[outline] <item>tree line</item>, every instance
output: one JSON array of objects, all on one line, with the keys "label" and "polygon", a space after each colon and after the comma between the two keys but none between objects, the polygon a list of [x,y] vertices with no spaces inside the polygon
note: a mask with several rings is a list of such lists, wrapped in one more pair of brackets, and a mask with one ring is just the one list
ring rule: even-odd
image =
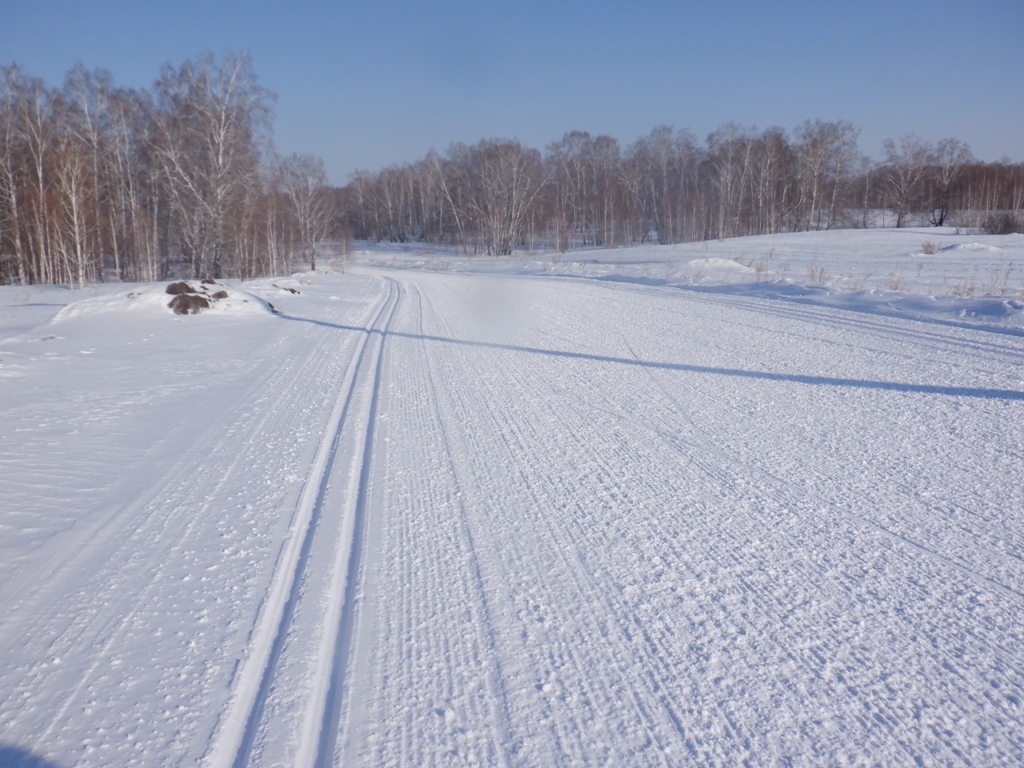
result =
[{"label": "tree line", "polygon": [[328,187],[321,159],[308,156],[276,157],[270,136],[273,94],[259,85],[247,55],[216,58],[209,54],[176,66],[166,65],[151,89],[117,88],[108,73],[74,66],[61,88],[53,88],[14,65],[0,68],[0,282],[79,284],[100,280],[152,281],[173,275],[250,277],[287,271],[298,253],[315,265],[316,253],[333,233],[336,191]]},{"label": "tree line", "polygon": [[848,121],[806,121],[791,131],[724,125],[700,141],[690,131],[661,126],[625,147],[612,137],[573,130],[541,151],[512,140],[486,139],[373,172],[357,172],[343,188],[329,186],[321,159],[306,155],[277,156],[271,138],[273,94],[258,84],[248,56],[205,56],[165,67],[151,89],[117,88],[108,73],[75,66],[58,89],[12,66],[0,67],[0,282],[81,284],[98,280],[150,281],[173,276],[249,277],[288,272],[299,258],[313,267],[327,240],[355,238],[402,243],[421,242],[458,247],[470,252],[507,255],[519,248],[568,249],[692,241],[802,230],[929,223],[982,228],[992,232],[1019,231],[1024,200],[1024,163],[979,163],[964,143],[950,138],[931,144],[912,134],[884,144],[881,160],[872,161],[858,150],[858,129]]},{"label": "tree line", "polygon": [[653,242],[664,244],[793,231],[872,226],[905,226],[908,222],[988,228],[994,231],[1018,229],[1024,198],[1024,164],[978,162],[964,143],[951,138],[932,144],[912,135],[885,143],[881,161],[871,162],[857,148],[858,129],[848,122],[815,120],[802,123],[790,134],[779,128],[760,130],[727,123],[700,142],[688,131],[659,126],[624,149],[615,138],[574,130],[548,146],[543,153],[512,140],[485,140],[473,145],[455,144],[444,155],[432,151],[416,162],[391,166],[376,173],[357,173],[342,191],[346,223],[357,238],[398,242],[425,242],[455,245],[474,251],[508,256],[515,248],[552,248],[607,247]]}]

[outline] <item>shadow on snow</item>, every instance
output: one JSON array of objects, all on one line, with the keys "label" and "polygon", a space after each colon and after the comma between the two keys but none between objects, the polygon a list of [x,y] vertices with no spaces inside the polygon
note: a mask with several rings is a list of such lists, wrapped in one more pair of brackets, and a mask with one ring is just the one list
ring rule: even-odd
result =
[{"label": "shadow on snow", "polygon": [[380,333],[389,336],[461,346],[517,352],[569,359],[634,366],[653,369],[745,378],[768,381],[787,382],[809,385],[841,387],[910,393],[1006,400],[1024,400],[1024,391],[1005,389],[958,387],[938,385],[814,376],[696,365],[681,363],[661,362],[523,346],[492,342],[476,341],[392,331],[383,332],[378,330],[332,323],[280,313],[279,318],[293,321],[304,322],[332,329],[360,333]]},{"label": "shadow on snow", "polygon": [[28,751],[18,747],[4,744],[0,744],[0,765],[4,768],[59,768],[56,764],[35,755]]}]

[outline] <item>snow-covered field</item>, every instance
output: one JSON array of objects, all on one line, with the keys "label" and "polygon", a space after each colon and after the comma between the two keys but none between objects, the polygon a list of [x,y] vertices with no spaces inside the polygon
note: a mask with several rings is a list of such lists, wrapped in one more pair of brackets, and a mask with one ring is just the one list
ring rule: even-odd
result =
[{"label": "snow-covered field", "polygon": [[200,316],[173,316],[158,286],[0,287],[0,766],[625,765],[1011,765],[1024,760],[1024,239],[918,230],[814,233],[670,247],[489,259],[375,249],[356,255],[354,269],[227,286],[231,297]]},{"label": "snow-covered field", "polygon": [[451,271],[579,276],[677,286],[720,293],[726,291],[767,298],[782,298],[879,314],[934,319],[942,318],[1024,326],[1024,235],[994,236],[963,234],[953,227],[814,232],[741,238],[687,244],[518,255],[511,259],[456,255],[416,245],[372,247],[357,254],[359,263],[385,268],[411,268]]}]

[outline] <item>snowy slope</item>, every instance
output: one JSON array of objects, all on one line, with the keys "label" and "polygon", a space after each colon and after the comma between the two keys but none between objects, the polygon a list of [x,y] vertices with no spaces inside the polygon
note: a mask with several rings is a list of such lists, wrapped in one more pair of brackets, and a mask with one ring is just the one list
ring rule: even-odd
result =
[{"label": "snowy slope", "polygon": [[825,305],[874,314],[948,320],[963,323],[1024,328],[1024,235],[985,236],[952,228],[906,228],[809,232],[738,238],[667,246],[655,245],[558,253],[521,254],[512,259],[454,255],[409,245],[396,252],[393,246],[364,245],[355,257],[360,263],[378,267],[502,273],[585,276],[609,280],[643,282]]},{"label": "snowy slope", "polygon": [[[252,301],[210,314],[177,318],[166,311],[159,287],[99,287],[79,303],[57,289],[0,289],[0,671],[0,758],[74,765],[631,765],[1012,764],[1024,760],[1024,340],[1010,314],[994,322],[945,313],[909,317],[830,306],[841,294],[765,296],[757,285],[661,280],[622,264],[591,276],[529,275],[520,262],[491,265],[505,274],[461,274],[451,259],[442,270],[369,270],[245,284]],[[398,268],[416,256],[384,257]]]}]

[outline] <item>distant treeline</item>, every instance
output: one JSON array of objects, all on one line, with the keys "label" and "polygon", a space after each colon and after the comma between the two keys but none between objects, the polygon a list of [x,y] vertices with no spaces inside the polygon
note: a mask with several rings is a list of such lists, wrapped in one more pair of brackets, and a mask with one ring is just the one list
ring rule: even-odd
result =
[{"label": "distant treeline", "polygon": [[178,67],[166,66],[151,90],[116,88],[108,73],[74,67],[61,88],[52,88],[14,66],[0,68],[0,282],[79,284],[106,279],[149,281],[182,274],[219,277],[276,274],[289,269],[296,255],[314,262],[318,248],[336,224],[335,193],[327,187],[322,161],[310,156],[275,157],[270,139],[273,94],[258,85],[247,56],[216,58],[208,54]]},{"label": "distant treeline", "polygon": [[217,59],[210,54],[164,69],[151,89],[116,88],[109,74],[76,66],[57,89],[13,66],[0,68],[0,282],[80,284],[98,280],[154,280],[172,276],[248,277],[289,271],[299,258],[313,266],[327,239],[439,243],[475,252],[507,255],[517,248],[607,247],[648,242],[671,243],[788,231],[930,222],[1000,231],[1018,230],[1024,205],[1024,163],[977,163],[964,143],[949,138],[933,145],[912,135],[886,143],[881,161],[868,161],[857,148],[858,130],[848,122],[807,121],[791,131],[722,126],[701,143],[691,133],[662,126],[623,149],[615,138],[574,131],[540,152],[514,141],[490,139],[429,154],[415,162],[357,174],[342,188],[328,186],[321,159],[309,156],[276,157],[270,137],[273,95],[259,85],[246,55]]},{"label": "distant treeline", "polygon": [[673,243],[792,231],[915,223],[986,228],[994,232],[1017,229],[1024,200],[1024,163],[978,163],[964,143],[949,138],[933,145],[913,135],[885,143],[883,160],[873,163],[857,150],[858,129],[848,122],[805,121],[790,134],[778,128],[760,130],[728,124],[711,133],[702,145],[689,131],[658,127],[623,150],[615,138],[574,131],[540,152],[513,141],[485,140],[471,146],[456,144],[443,155],[432,152],[417,162],[356,175],[342,192],[347,225],[357,239],[444,243],[503,256],[517,247],[577,248],[626,245],[646,242]]}]

